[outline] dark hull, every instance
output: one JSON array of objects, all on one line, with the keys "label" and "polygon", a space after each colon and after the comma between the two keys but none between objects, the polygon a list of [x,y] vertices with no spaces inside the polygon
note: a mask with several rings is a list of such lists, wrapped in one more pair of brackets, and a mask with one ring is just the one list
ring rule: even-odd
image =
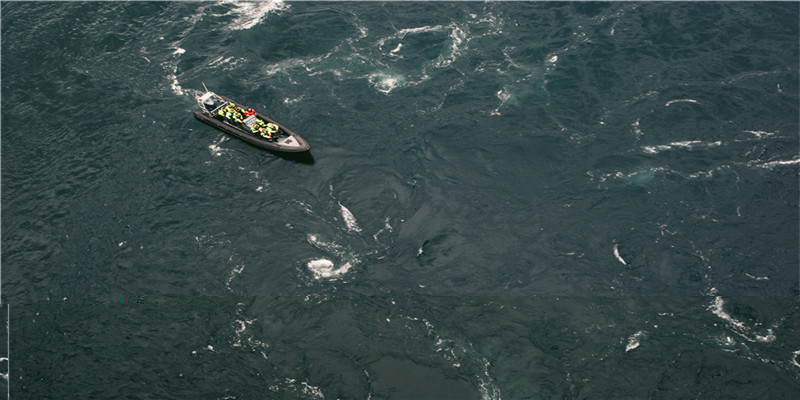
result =
[{"label": "dark hull", "polygon": [[[265,121],[274,123],[279,126],[282,133],[281,138],[277,141],[270,141],[255,135],[242,128],[238,127],[217,119],[207,113],[194,111],[193,113],[197,119],[218,129],[258,147],[278,152],[300,153],[309,151],[310,147],[305,140],[295,133],[281,124],[267,117],[260,113],[255,113],[259,118]],[[287,143],[291,142],[291,146],[280,143]],[[230,99],[225,98],[226,100],[231,101]]]}]

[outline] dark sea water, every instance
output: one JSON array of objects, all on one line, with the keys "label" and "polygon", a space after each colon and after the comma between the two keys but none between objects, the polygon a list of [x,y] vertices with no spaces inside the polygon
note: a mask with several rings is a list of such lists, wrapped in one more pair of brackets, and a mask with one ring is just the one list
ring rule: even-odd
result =
[{"label": "dark sea water", "polygon": [[[793,399],[800,391],[799,76],[800,4],[796,2],[663,3],[477,2],[220,2],[2,2],[2,320],[8,322],[0,335],[0,390],[13,399]],[[191,113],[202,85],[265,113],[300,133],[311,145],[310,157],[284,157],[251,146],[196,120]]]}]

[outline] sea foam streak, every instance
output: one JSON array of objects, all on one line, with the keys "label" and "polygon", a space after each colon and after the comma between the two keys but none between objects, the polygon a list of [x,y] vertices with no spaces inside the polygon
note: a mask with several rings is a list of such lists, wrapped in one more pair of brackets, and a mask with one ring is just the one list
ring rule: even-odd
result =
[{"label": "sea foam streak", "polygon": [[665,106],[668,107],[673,104],[675,103],[684,102],[699,104],[700,102],[696,100],[692,99],[678,99],[674,100],[671,100],[666,103]]},{"label": "sea foam streak", "polygon": [[348,231],[361,232],[361,228],[358,225],[355,218],[351,212],[345,206],[338,202],[340,208],[340,212],[343,218],[348,229]]},{"label": "sea foam streak", "polygon": [[[175,94],[180,95],[184,95],[184,91],[179,82],[177,78],[177,70],[178,66],[176,61],[172,69],[172,73],[168,77],[171,81],[170,87]],[[187,51],[183,48],[177,47],[172,54],[174,55],[176,60],[178,58]]]},{"label": "sea foam streak", "polygon": [[[672,142],[666,145],[644,146],[643,149],[644,152],[650,154],[657,154],[662,151],[671,150],[678,148],[691,149],[700,147],[704,147],[709,148],[723,145],[721,141],[708,142],[704,142],[699,140],[691,140],[689,141],[680,141]],[[638,129],[638,124],[636,126]]]},{"label": "sea foam streak", "polygon": [[614,244],[613,249],[613,253],[614,255],[618,260],[620,262],[624,265],[627,265],[626,261],[621,257],[618,249],[618,245],[616,244]]},{"label": "sea foam streak", "polygon": [[[436,328],[427,319],[414,317],[406,317],[407,321],[421,322],[425,325],[428,336],[433,339],[433,347],[436,353],[441,355],[444,359],[451,363],[453,367],[465,372],[469,371],[475,374],[480,395],[482,400],[497,400],[501,399],[501,394],[500,390],[494,382],[489,370],[491,363],[488,359],[477,353],[471,343],[452,339],[444,337],[437,333]],[[409,324],[405,326],[409,329]]]},{"label": "sea foam streak", "polygon": [[749,162],[748,165],[754,166],[762,168],[771,168],[777,166],[782,166],[798,164],[800,163],[800,158],[796,158],[789,160],[780,160],[765,162]]},{"label": "sea foam streak", "polygon": [[751,329],[748,329],[744,323],[734,318],[723,309],[724,301],[721,296],[716,296],[713,303],[707,307],[711,312],[729,323],[736,333],[751,342],[760,342],[764,343],[773,342],[776,338],[774,335],[772,327],[767,329],[766,335],[762,335],[754,334]]}]

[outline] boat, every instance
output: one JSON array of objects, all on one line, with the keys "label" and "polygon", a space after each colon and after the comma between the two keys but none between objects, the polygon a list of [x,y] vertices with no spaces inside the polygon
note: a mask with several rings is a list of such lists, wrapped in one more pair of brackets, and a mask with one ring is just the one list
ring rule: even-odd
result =
[{"label": "boat", "polygon": [[308,152],[311,148],[304,139],[290,129],[265,115],[223,96],[210,91],[206,88],[205,92],[195,98],[202,111],[192,111],[196,118],[201,121],[255,146],[277,152],[296,153]]}]

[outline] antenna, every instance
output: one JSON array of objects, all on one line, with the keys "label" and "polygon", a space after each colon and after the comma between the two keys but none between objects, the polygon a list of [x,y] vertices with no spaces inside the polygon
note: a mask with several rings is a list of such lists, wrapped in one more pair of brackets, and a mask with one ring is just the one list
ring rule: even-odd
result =
[{"label": "antenna", "polygon": [[205,90],[205,92],[209,92],[209,91],[206,86],[204,82],[201,82]]}]

